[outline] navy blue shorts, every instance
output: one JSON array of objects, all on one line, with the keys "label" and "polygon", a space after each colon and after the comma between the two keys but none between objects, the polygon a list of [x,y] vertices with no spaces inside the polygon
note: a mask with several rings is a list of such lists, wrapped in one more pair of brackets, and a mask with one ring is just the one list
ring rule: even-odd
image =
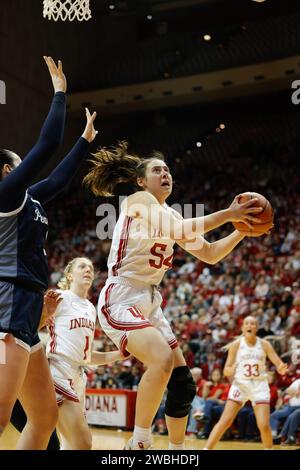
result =
[{"label": "navy blue shorts", "polygon": [[38,328],[42,312],[44,296],[42,292],[37,292],[3,280],[0,280],[0,338],[5,336],[5,333],[11,333],[15,338],[20,340],[29,351],[40,342],[38,334]]}]

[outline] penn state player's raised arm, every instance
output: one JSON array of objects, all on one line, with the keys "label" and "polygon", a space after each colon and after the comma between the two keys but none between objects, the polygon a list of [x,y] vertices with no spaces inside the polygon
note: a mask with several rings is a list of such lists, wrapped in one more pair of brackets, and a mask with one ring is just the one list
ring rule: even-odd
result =
[{"label": "penn state player's raised arm", "polygon": [[2,170],[2,176],[0,184],[0,212],[6,213],[17,209],[22,203],[25,197],[25,193],[27,189],[57,149],[61,142],[64,130],[66,101],[65,97],[66,87],[66,79],[63,72],[61,60],[57,66],[51,57],[44,57],[50,73],[55,93],[50,110],[42,128],[40,135],[35,145],[26,156],[23,161],[15,153],[5,150],[1,152],[1,156],[4,160],[4,164]]},{"label": "penn state player's raised arm", "polygon": [[91,115],[88,109],[86,107],[86,117],[87,121],[85,129],[82,135],[68,154],[47,178],[34,185],[29,188],[30,195],[36,199],[42,204],[46,203],[57,196],[71,182],[82,162],[85,156],[90,143],[94,140],[98,132],[94,128],[93,124],[97,114],[95,112]]}]

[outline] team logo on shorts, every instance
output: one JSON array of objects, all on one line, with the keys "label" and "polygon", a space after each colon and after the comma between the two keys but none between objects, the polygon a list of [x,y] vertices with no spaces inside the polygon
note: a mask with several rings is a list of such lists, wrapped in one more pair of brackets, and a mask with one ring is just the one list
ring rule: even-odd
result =
[{"label": "team logo on shorts", "polygon": [[233,394],[234,399],[235,398],[238,398],[240,395],[240,391],[239,390],[235,390]]},{"label": "team logo on shorts", "polygon": [[127,309],[131,314],[133,316],[136,318],[140,318],[141,320],[145,320],[144,316],[143,315],[139,309],[137,307],[133,306],[134,307],[131,307]]}]

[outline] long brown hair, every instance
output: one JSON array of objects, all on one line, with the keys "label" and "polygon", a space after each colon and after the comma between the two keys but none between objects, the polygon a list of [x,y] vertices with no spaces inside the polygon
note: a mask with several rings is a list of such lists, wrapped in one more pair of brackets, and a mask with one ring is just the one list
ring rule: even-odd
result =
[{"label": "long brown hair", "polygon": [[94,158],[89,161],[93,164],[92,168],[83,180],[83,184],[90,188],[93,193],[97,196],[113,196],[116,185],[122,183],[129,183],[136,189],[141,189],[137,183],[137,178],[144,177],[148,163],[154,159],[159,159],[164,161],[164,155],[157,151],[152,152],[150,158],[143,158],[135,154],[128,154],[128,142],[122,141],[116,146],[109,149],[105,147],[98,149],[96,153],[92,154]]}]

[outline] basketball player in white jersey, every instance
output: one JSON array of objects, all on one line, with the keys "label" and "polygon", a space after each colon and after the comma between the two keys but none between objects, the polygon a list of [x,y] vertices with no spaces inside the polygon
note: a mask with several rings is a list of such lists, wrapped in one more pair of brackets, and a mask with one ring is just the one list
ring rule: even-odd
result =
[{"label": "basketball player in white jersey", "polygon": [[[196,257],[208,263],[216,263],[230,253],[239,242],[243,239],[244,235],[236,231],[227,237],[212,244],[205,241],[200,235],[229,221],[242,220],[248,225],[257,219],[253,216],[262,209],[249,207],[253,204],[238,204],[237,197],[229,208],[201,218],[186,220],[164,203],[172,191],[172,177],[162,155],[157,153],[147,160],[127,153],[127,145],[124,141],[114,149],[100,149],[93,156],[93,167],[84,180],[85,184],[90,187],[95,195],[107,196],[113,195],[115,186],[119,183],[132,183],[138,190],[124,201],[119,219],[115,228],[108,263],[109,276],[99,298],[98,310],[99,320],[103,330],[124,354],[131,354],[147,366],[138,388],[134,433],[125,448],[141,450],[151,447],[151,425],[161,401],[165,388],[168,387],[165,410],[170,443],[169,449],[184,449],[184,438],[190,406],[196,391],[196,387],[176,339],[160,307],[162,298],[157,287],[161,281],[165,272],[172,267],[173,249],[175,241],[187,251]],[[198,248],[191,249],[190,241],[198,237]]]},{"label": "basketball player in white jersey", "polygon": [[249,399],[252,403],[258,428],[260,432],[263,445],[266,450],[272,448],[272,435],[270,425],[270,393],[266,369],[266,357],[276,366],[278,374],[284,375],[288,368],[287,364],[283,363],[268,341],[258,338],[256,335],[258,327],[256,318],[249,316],[244,319],[242,330],[242,336],[228,345],[228,355],[224,370],[224,376],[233,377],[233,380],[222,416],[211,432],[206,445],[206,450],[211,450],[221,438],[227,429],[231,426],[239,411]]},{"label": "basketball player in white jersey", "polygon": [[119,351],[107,352],[108,353],[92,351],[92,343],[94,336],[96,317],[96,309],[88,299],[88,293],[94,278],[94,269],[91,261],[86,258],[75,258],[66,266],[63,279],[58,283],[60,296],[57,300],[58,305],[56,310],[53,324],[49,327],[50,333],[50,339],[47,345],[47,355],[55,387],[57,403],[59,407],[59,415],[57,427],[60,437],[62,450],[87,450],[92,448],[92,436],[85,417],[85,399],[86,375],[82,366],[89,365],[101,365],[125,358]]}]

